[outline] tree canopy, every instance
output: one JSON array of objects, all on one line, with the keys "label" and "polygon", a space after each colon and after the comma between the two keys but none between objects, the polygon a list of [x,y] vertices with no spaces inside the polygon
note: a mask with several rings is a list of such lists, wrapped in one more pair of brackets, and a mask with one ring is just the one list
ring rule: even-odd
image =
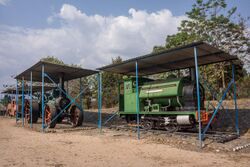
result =
[{"label": "tree canopy", "polygon": [[205,41],[210,44],[223,50],[233,55],[237,55],[241,59],[244,64],[245,69],[247,69],[250,73],[250,39],[249,30],[247,25],[249,18],[244,18],[236,14],[237,8],[235,7],[228,9],[225,0],[196,0],[196,3],[192,7],[191,11],[186,12],[188,19],[182,21],[177,33],[176,34],[167,36],[165,46],[156,46],[153,48],[153,52],[157,52],[174,47],[197,41]]},{"label": "tree canopy", "polygon": [[[186,13],[188,19],[182,21],[177,33],[172,35],[167,36],[165,46],[156,46],[153,48],[153,52],[158,52],[190,43],[198,41],[204,41],[232,55],[236,55],[241,61],[244,66],[245,70],[250,74],[250,36],[249,29],[247,25],[249,18],[244,18],[237,14],[237,7],[228,8],[227,4],[225,0],[196,0],[195,4],[193,4],[192,9]],[[227,71],[231,69],[225,64],[227,63],[218,63],[201,68],[201,70],[206,79],[215,87],[219,88],[221,87],[225,88],[225,81],[231,76],[231,72]],[[239,70],[237,76],[242,76],[243,73],[240,66],[238,66]],[[211,76],[208,78],[205,76]]]},{"label": "tree canopy", "polygon": [[65,63],[61,60],[56,57],[52,56],[47,56],[47,57],[40,59],[43,61],[44,61],[56,64],[65,65]]}]

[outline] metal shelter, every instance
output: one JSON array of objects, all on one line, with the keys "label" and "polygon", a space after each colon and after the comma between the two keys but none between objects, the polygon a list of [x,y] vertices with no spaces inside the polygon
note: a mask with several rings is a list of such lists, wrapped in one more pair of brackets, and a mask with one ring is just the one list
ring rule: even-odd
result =
[{"label": "metal shelter", "polygon": [[[42,130],[44,130],[46,126],[44,121],[45,117],[45,103],[44,99],[45,91],[49,90],[48,87],[49,84],[53,83],[64,95],[70,99],[70,104],[74,103],[80,108],[83,110],[83,95],[84,91],[82,82],[82,78],[85,77],[92,75],[97,73],[97,71],[67,65],[51,63],[49,62],[40,60],[39,62],[38,62],[34,65],[23,72],[19,74],[15,77],[16,81],[16,102],[18,105],[18,95],[21,88],[22,98],[22,109],[21,113],[22,117],[22,124],[24,127],[24,80],[29,81],[29,85],[30,105],[31,103],[30,110],[31,119],[32,117],[32,92],[35,91],[41,91],[42,102],[41,106],[42,114]],[[60,83],[65,82],[67,82],[74,79],[78,79],[79,77],[80,81],[80,93],[74,98],[69,95],[65,90],[60,87]],[[40,87],[38,86],[33,88],[33,81],[37,82],[41,82],[41,86]],[[18,80],[21,80],[22,85],[20,89],[18,86]],[[80,97],[80,102],[82,103],[78,104],[75,100],[79,97]],[[19,120],[18,115],[18,110],[16,113],[16,121],[18,121]],[[56,116],[57,118],[61,113],[62,115],[62,111]],[[30,125],[32,128],[32,120],[31,121]],[[51,121],[51,122],[55,121],[56,118]],[[97,79],[99,80],[99,76]]]},{"label": "metal shelter", "polygon": [[199,138],[201,148],[202,146],[202,140],[211,123],[222,104],[222,103],[225,98],[227,93],[231,87],[233,87],[234,93],[234,98],[236,114],[236,128],[237,134],[239,134],[238,121],[238,113],[236,95],[236,86],[234,76],[234,64],[232,70],[232,79],[229,84],[227,88],[224,92],[222,97],[219,101],[218,105],[215,109],[211,119],[205,129],[201,130],[200,105],[200,101],[199,74],[199,66],[217,63],[221,62],[237,60],[238,58],[227,53],[206,43],[201,41],[189,44],[184,46],[178,47],[157,53],[153,53],[126,60],[120,63],[108,65],[97,69],[99,70],[127,75],[136,75],[136,105],[137,121],[137,125],[138,139],[140,139],[139,116],[140,112],[139,107],[139,93],[138,76],[142,76],[154,74],[176,70],[190,68],[195,68],[196,81],[197,93],[198,114],[199,122]]}]

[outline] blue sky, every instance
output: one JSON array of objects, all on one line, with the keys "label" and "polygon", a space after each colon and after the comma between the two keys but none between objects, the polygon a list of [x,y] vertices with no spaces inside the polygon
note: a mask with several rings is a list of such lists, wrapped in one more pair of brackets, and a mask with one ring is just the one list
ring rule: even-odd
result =
[{"label": "blue sky", "polygon": [[[89,15],[95,14],[99,14],[105,16],[114,15],[112,16],[124,15],[128,15],[128,11],[130,8],[134,8],[138,10],[146,10],[149,12],[154,12],[163,9],[170,9],[174,15],[183,15],[187,11],[191,9],[192,5],[195,0],[145,0],[141,1],[137,0],[69,0],[19,0],[7,0],[7,5],[0,5],[0,24],[5,24],[13,26],[19,26],[33,28],[42,28],[48,26],[46,19],[53,13],[56,13],[61,8],[62,4],[66,3],[71,4],[75,6],[82,11]],[[227,2],[229,7],[234,6],[238,6],[238,12],[245,16],[249,16],[249,12],[250,0],[228,0]]]},{"label": "blue sky", "polygon": [[[167,35],[171,35],[177,32],[177,28],[180,24],[182,20],[187,19],[185,12],[190,10],[195,0],[110,0],[19,0],[0,0],[0,91],[3,84],[11,84],[15,83],[14,79],[10,76],[15,76],[35,63],[43,57],[50,55],[58,58],[69,64],[78,64],[85,68],[93,69],[110,63],[112,58],[120,56],[124,59],[127,59],[149,53],[155,45],[163,45]],[[246,17],[249,16],[249,12],[250,0],[227,0],[229,7],[237,6],[239,13]]]}]

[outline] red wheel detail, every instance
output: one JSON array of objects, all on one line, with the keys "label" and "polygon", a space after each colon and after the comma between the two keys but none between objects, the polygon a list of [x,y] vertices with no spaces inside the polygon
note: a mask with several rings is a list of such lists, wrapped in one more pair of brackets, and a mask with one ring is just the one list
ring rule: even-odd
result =
[{"label": "red wheel detail", "polygon": [[49,106],[47,104],[45,107],[45,123],[48,124],[51,122],[51,110]]},{"label": "red wheel detail", "polygon": [[30,104],[28,100],[25,100],[25,104],[24,108],[25,118],[26,122],[30,122]]}]

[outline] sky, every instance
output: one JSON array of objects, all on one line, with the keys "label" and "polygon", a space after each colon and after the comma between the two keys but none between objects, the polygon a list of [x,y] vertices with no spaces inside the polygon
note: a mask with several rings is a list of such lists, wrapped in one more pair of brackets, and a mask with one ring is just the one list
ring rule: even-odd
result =
[{"label": "sky", "polygon": [[[43,57],[50,55],[58,58],[69,64],[78,64],[85,68],[93,69],[105,65],[110,64],[112,58],[119,56],[126,59],[146,54],[152,51],[153,45],[164,45],[166,36],[177,32],[177,28],[182,20],[186,19],[185,12],[190,10],[195,0],[110,0],[36,0],[0,0],[0,90],[3,90],[3,84],[14,84],[15,82],[11,76],[15,76],[35,63]],[[249,12],[250,0],[227,0],[229,7],[236,6],[241,15],[245,17],[249,16]]]}]

